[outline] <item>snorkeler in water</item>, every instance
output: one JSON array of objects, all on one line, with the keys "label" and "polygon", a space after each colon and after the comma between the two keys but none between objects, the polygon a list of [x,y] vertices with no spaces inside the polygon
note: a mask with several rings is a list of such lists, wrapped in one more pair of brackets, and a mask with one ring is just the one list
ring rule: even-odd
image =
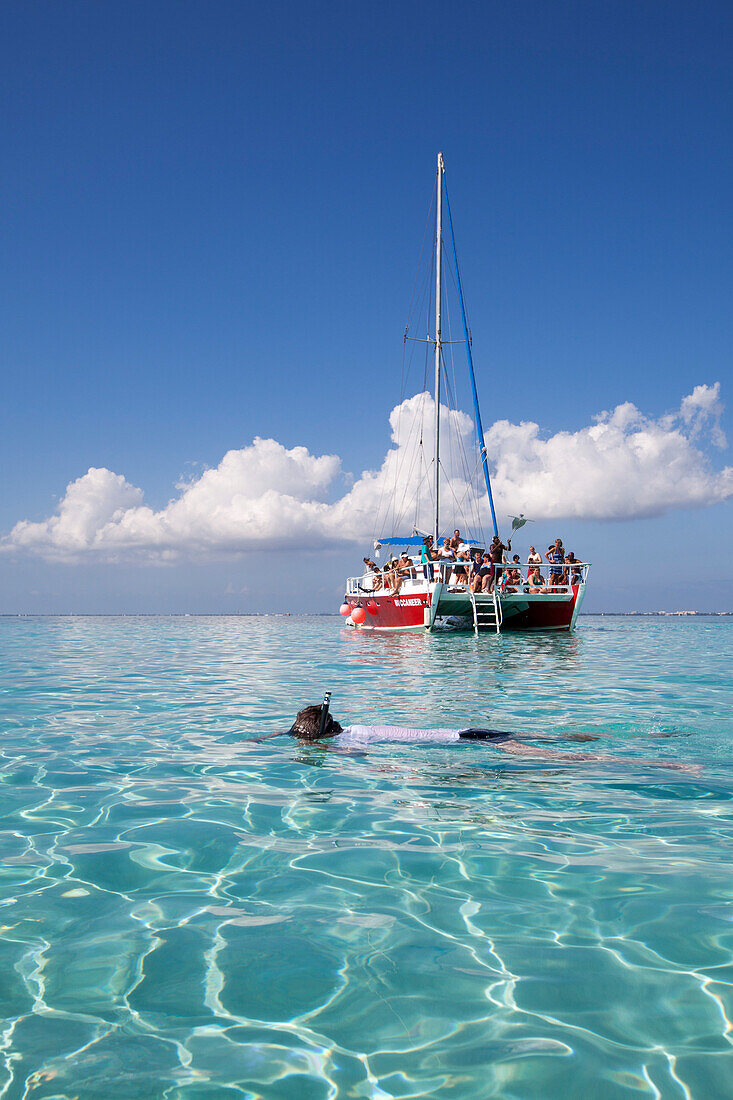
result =
[{"label": "snorkeler in water", "polygon": [[358,724],[343,727],[327,711],[323,722],[324,706],[308,706],[298,713],[289,734],[304,741],[330,740],[337,739],[340,745],[364,744],[381,741],[400,742],[447,743],[460,740],[480,740],[505,741],[512,737],[511,733],[489,729],[456,729],[446,728],[420,729],[392,726],[369,726]]},{"label": "snorkeler in water", "polygon": [[[315,742],[336,744],[340,748],[363,748],[369,744],[378,742],[427,743],[443,744],[470,741],[483,741],[505,752],[548,759],[568,759],[567,755],[524,743],[512,733],[488,728],[445,728],[419,729],[394,726],[372,726],[355,724],[344,727],[329,713],[330,693],[328,693],[322,706],[312,705],[300,710],[288,734],[304,742]],[[572,759],[612,759],[574,753]],[[594,740],[586,735],[570,735],[576,740]]]},{"label": "snorkeler in water", "polygon": [[[458,742],[481,741],[500,751],[528,757],[567,762],[579,761],[661,766],[696,773],[696,766],[665,761],[629,760],[618,757],[580,752],[559,752],[530,744],[513,733],[487,728],[444,728],[422,729],[393,726],[371,726],[355,724],[344,727],[330,715],[330,691],[321,706],[313,705],[300,710],[288,733],[302,742],[329,744],[348,749],[362,749],[371,743],[388,742],[445,744]],[[570,734],[558,739],[581,741],[597,740],[594,736],[583,734]]]}]

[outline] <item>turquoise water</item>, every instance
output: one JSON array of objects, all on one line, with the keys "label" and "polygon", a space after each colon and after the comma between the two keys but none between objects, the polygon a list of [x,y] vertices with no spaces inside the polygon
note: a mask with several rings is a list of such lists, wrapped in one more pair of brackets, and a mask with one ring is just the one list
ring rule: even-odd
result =
[{"label": "turquoise water", "polygon": [[[336,619],[242,618],[0,619],[1,814],[0,831],[0,1097],[168,1100],[391,1098],[721,1098],[733,1095],[733,790],[731,698],[731,620],[586,618],[574,636],[367,636],[344,630]],[[279,738],[256,745],[240,739],[288,726],[298,705],[319,699],[325,686],[334,690],[333,712],[342,719],[415,725],[493,725],[536,737],[592,734],[597,743],[558,742],[568,761],[514,757],[485,745],[375,745],[367,755],[345,755]],[[573,753],[590,751],[612,759],[573,761]]]}]

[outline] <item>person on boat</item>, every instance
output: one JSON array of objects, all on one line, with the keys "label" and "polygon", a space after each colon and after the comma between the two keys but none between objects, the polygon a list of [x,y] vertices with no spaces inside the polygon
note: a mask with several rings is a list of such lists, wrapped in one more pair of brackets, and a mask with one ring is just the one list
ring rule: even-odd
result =
[{"label": "person on boat", "polygon": [[506,570],[504,584],[504,591],[509,592],[517,592],[516,586],[521,585],[520,559],[519,555],[515,554],[512,560],[511,566]]},{"label": "person on boat", "polygon": [[460,550],[456,556],[456,561],[449,579],[449,584],[466,588],[468,581],[469,556],[466,550]]},{"label": "person on boat", "polygon": [[363,557],[363,562],[365,569],[365,574],[363,578],[366,582],[366,587],[359,583],[359,589],[364,592],[374,591],[381,587],[382,581],[380,568],[377,564],[367,557]]},{"label": "person on boat", "polygon": [[[565,557],[565,564],[572,567],[572,572],[570,582],[573,585],[580,584],[582,578],[581,561],[580,563],[571,550]],[[565,573],[567,574],[568,570],[566,569]]]},{"label": "person on boat", "polygon": [[545,583],[545,579],[540,572],[540,567],[535,565],[528,578],[528,583],[530,590],[537,592],[544,592],[547,590],[544,587]]},{"label": "person on boat", "polygon": [[434,573],[432,564],[433,558],[433,551],[432,547],[433,541],[433,537],[428,534],[423,540],[420,557],[423,568],[424,577],[430,582],[432,582]]},{"label": "person on boat", "polygon": [[363,557],[363,562],[368,572],[379,572],[379,567],[374,561],[367,557]]},{"label": "person on boat", "polygon": [[492,570],[490,555],[487,551],[482,557],[478,569],[475,570],[471,584],[471,590],[475,593],[482,592],[491,580]]},{"label": "person on boat", "polygon": [[527,561],[527,565],[542,565],[542,558],[540,554],[535,550],[534,546],[530,546]]},{"label": "person on boat", "polygon": [[491,565],[491,573],[488,585],[483,588],[483,591],[492,592],[502,573],[502,565],[504,562],[504,552],[511,551],[511,540],[505,545],[501,540],[499,536],[495,535],[489,548],[489,554]]},{"label": "person on boat", "polygon": [[563,547],[562,540],[558,538],[553,545],[549,546],[545,557],[548,562],[553,563],[554,567],[550,569],[550,583],[561,583],[563,570],[556,566],[563,564],[565,559],[565,552]]},{"label": "person on boat", "polygon": [[[288,734],[304,743],[335,744],[339,748],[363,749],[370,744],[382,742],[436,744],[477,741],[487,742],[491,748],[526,757],[570,763],[577,761],[603,762],[620,764],[655,765],[697,773],[696,766],[664,761],[632,760],[583,752],[559,752],[527,743],[515,733],[487,728],[447,728],[419,729],[396,726],[371,726],[355,724],[342,727],[327,710],[322,730],[323,707],[313,704],[299,711]],[[582,734],[569,734],[564,738],[576,741],[596,740],[594,736]],[[562,735],[552,740],[563,740]]]},{"label": "person on boat", "polygon": [[441,579],[447,582],[450,571],[448,563],[454,562],[456,556],[453,550],[449,539],[445,537],[438,553],[439,561],[442,563],[441,568]]},{"label": "person on boat", "polygon": [[389,588],[393,582],[393,573],[396,560],[390,557],[385,563],[380,574],[381,587],[385,589]]},{"label": "person on boat", "polygon": [[461,537],[459,529],[455,529],[453,535],[453,536],[450,540],[450,545],[453,552],[457,554],[459,550],[463,545],[463,541]]},{"label": "person on boat", "polygon": [[411,559],[406,552],[401,555],[396,564],[393,574],[393,588],[392,595],[397,595],[404,579],[413,575],[413,564]]}]

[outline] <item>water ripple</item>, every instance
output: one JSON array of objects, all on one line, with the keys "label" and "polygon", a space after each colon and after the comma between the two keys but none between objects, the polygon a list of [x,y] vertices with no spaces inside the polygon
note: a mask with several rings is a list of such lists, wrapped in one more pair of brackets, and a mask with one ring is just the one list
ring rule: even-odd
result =
[{"label": "water ripple", "polygon": [[[0,884],[0,1098],[215,1100],[227,1098],[433,1098],[528,1100],[558,1096],[723,1098],[733,1074],[733,808],[730,751],[730,626],[724,621],[589,620],[575,636],[518,638],[372,637],[344,631],[329,619],[1,619]],[[376,746],[366,755],[344,755],[283,740],[254,743],[242,739],[288,726],[296,704],[316,698],[329,685],[339,716],[418,725],[490,723],[536,737],[599,736],[602,761],[572,759],[579,745],[561,740],[567,763],[507,756],[483,746]],[[659,766],[681,762],[696,766],[690,774]]]}]

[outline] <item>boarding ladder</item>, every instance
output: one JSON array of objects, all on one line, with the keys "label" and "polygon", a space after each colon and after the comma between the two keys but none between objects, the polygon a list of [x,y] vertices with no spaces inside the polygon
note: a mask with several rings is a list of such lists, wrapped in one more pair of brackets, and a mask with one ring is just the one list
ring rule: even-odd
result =
[{"label": "boarding ladder", "polygon": [[497,634],[501,633],[501,627],[503,619],[500,599],[495,588],[492,593],[470,593],[470,597],[473,611],[474,629],[477,636],[481,631],[491,631]]}]

